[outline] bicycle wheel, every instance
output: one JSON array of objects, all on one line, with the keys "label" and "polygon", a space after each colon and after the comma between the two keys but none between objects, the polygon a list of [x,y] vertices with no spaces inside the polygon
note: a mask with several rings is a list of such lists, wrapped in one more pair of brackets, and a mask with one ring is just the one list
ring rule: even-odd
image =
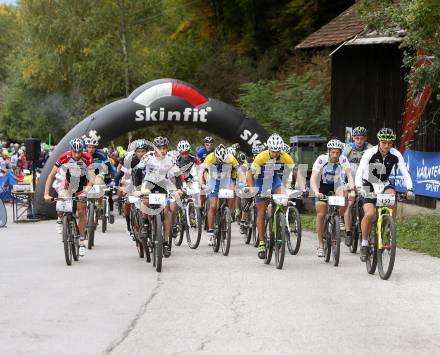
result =
[{"label": "bicycle wheel", "polygon": [[274,237],[275,264],[277,269],[282,269],[284,261],[285,254],[286,240],[286,231],[287,233],[285,216],[284,212],[280,209],[276,215],[277,220],[276,230],[276,234]]},{"label": "bicycle wheel", "polygon": [[272,216],[266,219],[265,230],[265,236],[266,252],[266,256],[264,262],[266,264],[270,264],[272,257],[274,245],[273,225],[273,218]]},{"label": "bicycle wheel", "polygon": [[0,199],[0,227],[2,227],[6,226],[7,222],[7,211],[5,206],[3,200]]},{"label": "bicycle wheel", "polygon": [[222,212],[222,220],[220,226],[221,246],[223,255],[226,256],[228,255],[230,249],[231,239],[231,228],[232,218],[230,210],[228,206],[225,206]]},{"label": "bicycle wheel", "polygon": [[105,233],[107,230],[107,205],[108,203],[104,197],[103,202],[103,212],[101,218],[101,223],[102,233]]},{"label": "bicycle wheel", "polygon": [[286,213],[286,218],[288,234],[287,237],[287,244],[290,255],[296,255],[300,249],[302,232],[301,222],[300,215],[298,209],[294,206],[288,206]]},{"label": "bicycle wheel", "polygon": [[325,262],[329,262],[331,255],[331,227],[330,218],[326,216],[326,220],[324,228],[323,244],[324,246],[324,258]]},{"label": "bicycle wheel", "polygon": [[381,279],[386,280],[390,277],[392,273],[395,260],[396,252],[396,230],[395,226],[394,221],[391,216],[387,215],[383,215],[382,228],[382,248],[378,249],[378,268]]},{"label": "bicycle wheel", "polygon": [[[172,238],[173,240],[174,245],[179,246],[182,244],[183,238],[185,231],[185,214],[183,209],[179,208],[177,212],[177,225],[179,228],[179,230],[176,236]],[[173,234],[171,233],[170,233],[171,236]],[[172,228],[171,231],[172,232]]]},{"label": "bicycle wheel", "polygon": [[246,213],[246,225],[245,240],[245,244],[250,244],[250,242],[252,238],[252,228],[254,223],[252,210],[250,208]]},{"label": "bicycle wheel", "polygon": [[153,265],[156,269],[157,272],[161,272],[162,268],[163,248],[163,236],[162,219],[161,214],[154,215],[154,220],[153,224],[154,228],[153,249]]},{"label": "bicycle wheel", "polygon": [[366,268],[368,273],[370,274],[374,274],[376,269],[377,263],[377,226],[376,222],[374,222],[371,227],[371,231],[369,237],[369,248],[367,252]]},{"label": "bicycle wheel", "polygon": [[199,208],[193,202],[189,202],[186,207],[186,214],[185,212],[186,220],[185,224],[186,228],[186,235],[188,246],[192,249],[196,249],[199,245],[201,239],[202,229],[202,223],[201,212]]},{"label": "bicycle wheel", "polygon": [[361,214],[361,209],[358,202],[356,200],[355,202],[352,215],[353,215],[352,230],[352,243],[349,249],[351,253],[355,253],[357,252],[358,244],[362,239],[361,232],[361,219],[360,212]]},{"label": "bicycle wheel", "polygon": [[335,216],[333,220],[332,227],[331,239],[332,257],[333,264],[335,267],[338,266],[340,257],[340,244],[341,240],[340,223],[340,216]]},{"label": "bicycle wheel", "polygon": [[210,204],[210,200],[208,196],[205,201],[204,207],[202,215],[203,221],[203,227],[206,232],[208,229],[208,213]]},{"label": "bicycle wheel", "polygon": [[94,240],[95,224],[94,225],[95,219],[95,204],[91,202],[88,206],[87,220],[87,224],[88,244],[88,249],[92,249],[92,248],[94,244]]},{"label": "bicycle wheel", "polygon": [[72,256],[71,229],[70,218],[66,213],[63,217],[63,238],[64,252],[66,264],[69,266],[72,264]]},{"label": "bicycle wheel", "polygon": [[254,222],[252,226],[252,238],[254,247],[258,247],[259,242],[259,238],[257,236],[257,229],[256,225],[257,221],[257,210],[255,205],[254,204],[252,210],[253,220]]},{"label": "bicycle wheel", "polygon": [[74,261],[78,261],[79,259],[79,230],[77,225],[76,220],[73,216],[70,221],[71,225],[72,237],[72,256]]}]

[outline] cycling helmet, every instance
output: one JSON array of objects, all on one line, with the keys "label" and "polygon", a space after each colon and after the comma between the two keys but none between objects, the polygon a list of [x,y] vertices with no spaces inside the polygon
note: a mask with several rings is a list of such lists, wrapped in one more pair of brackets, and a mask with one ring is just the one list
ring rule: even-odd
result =
[{"label": "cycling helmet", "polygon": [[70,151],[81,152],[84,150],[84,144],[83,140],[79,138],[74,138],[76,139],[72,139],[69,143]]},{"label": "cycling helmet", "polygon": [[214,142],[214,141],[213,137],[209,136],[208,136],[204,138],[204,143],[209,143],[213,144]]},{"label": "cycling helmet", "polygon": [[229,154],[233,155],[235,157],[237,155],[237,151],[235,147],[233,146],[231,146],[227,148]]},{"label": "cycling helmet", "polygon": [[327,149],[340,149],[342,151],[344,147],[344,143],[337,139],[331,139],[327,144]]},{"label": "cycling helmet", "polygon": [[97,135],[97,131],[95,130],[90,130],[87,137],[86,135],[82,136],[82,137],[86,146],[89,145],[93,146],[97,146],[99,145],[99,141],[101,137]]},{"label": "cycling helmet", "polygon": [[153,143],[158,147],[164,146],[168,146],[169,145],[169,141],[168,138],[160,136],[158,136],[154,138]]},{"label": "cycling helmet", "polygon": [[290,146],[285,143],[284,143],[282,148],[282,152],[283,151],[289,154],[290,152]]},{"label": "cycling helmet", "polygon": [[137,139],[139,140],[135,140],[132,144],[133,150],[142,149],[147,149],[147,142],[143,139]]},{"label": "cycling helmet", "polygon": [[238,151],[239,149],[240,151],[240,144],[239,143],[235,143],[231,146],[234,148]]},{"label": "cycling helmet", "polygon": [[378,132],[377,137],[379,141],[395,141],[396,139],[396,135],[394,131],[392,129],[388,128],[383,128]]},{"label": "cycling helmet", "polygon": [[274,133],[268,138],[267,143],[268,149],[274,151],[281,151],[284,143],[282,137],[276,133]]},{"label": "cycling helmet", "polygon": [[367,129],[364,127],[360,126],[353,128],[352,134],[353,138],[355,136],[367,136]]},{"label": "cycling helmet", "polygon": [[253,146],[252,149],[252,153],[253,155],[257,155],[262,151],[262,147],[264,146],[261,145],[255,145],[257,146]]},{"label": "cycling helmet", "polygon": [[179,153],[185,151],[189,152],[190,148],[191,148],[189,142],[185,140],[181,140],[177,145],[177,150]]},{"label": "cycling helmet", "polygon": [[217,146],[214,153],[216,158],[220,161],[223,162],[225,161],[230,153],[229,153],[227,148],[222,144],[221,144]]}]

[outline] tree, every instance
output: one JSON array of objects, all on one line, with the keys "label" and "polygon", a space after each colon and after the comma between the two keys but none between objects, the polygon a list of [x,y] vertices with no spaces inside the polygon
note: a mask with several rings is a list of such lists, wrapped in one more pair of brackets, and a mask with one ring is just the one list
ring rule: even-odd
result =
[{"label": "tree", "polygon": [[[429,85],[435,92],[440,92],[440,8],[438,0],[402,0],[398,1],[386,0],[361,0],[359,4],[359,12],[362,17],[367,23],[369,28],[385,34],[395,35],[397,30],[403,30],[405,34],[401,45],[404,50],[404,65],[408,70],[407,80],[412,86],[414,93],[420,92],[425,85]],[[417,56],[421,54],[428,56],[432,64],[417,65]]]}]

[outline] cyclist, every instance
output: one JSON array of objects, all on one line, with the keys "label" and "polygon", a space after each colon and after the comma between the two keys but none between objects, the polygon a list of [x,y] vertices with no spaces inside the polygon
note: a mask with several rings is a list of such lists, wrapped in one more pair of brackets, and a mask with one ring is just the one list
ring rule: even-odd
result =
[{"label": "cyclist", "polygon": [[[250,188],[256,187],[256,193],[260,195],[255,197],[257,212],[257,228],[259,236],[258,257],[265,260],[266,254],[266,249],[264,236],[266,205],[264,194],[270,189],[272,194],[279,194],[283,185],[282,172],[287,172],[293,169],[295,164],[292,158],[282,150],[284,142],[281,136],[274,132],[267,140],[267,149],[258,154],[255,158],[247,175],[247,182]],[[285,165],[289,169],[285,170]]]},{"label": "cyclist", "polygon": [[123,165],[122,165],[120,170],[115,179],[116,186],[118,186],[121,179],[124,177],[125,183],[124,194],[125,200],[123,208],[126,221],[127,231],[131,238],[135,238],[131,230],[130,217],[130,211],[131,205],[128,201],[127,197],[129,193],[134,191],[135,187],[141,186],[142,182],[142,175],[137,173],[138,166],[142,158],[147,152],[147,142],[143,139],[138,139],[131,143],[129,147],[133,149],[127,153],[124,159]]},{"label": "cyclist", "polygon": [[[205,159],[209,154],[213,152],[214,146],[214,141],[213,137],[207,135],[204,139],[204,146],[198,149],[196,153],[196,157],[200,160],[201,163],[203,163]],[[201,209],[203,212],[206,199],[206,195],[202,194],[201,193],[200,198]]]},{"label": "cyclist", "polygon": [[[49,192],[58,171],[63,165],[67,168],[64,181],[62,182],[61,187],[58,192],[58,197],[67,197],[72,195],[72,191],[77,196],[83,196],[83,191],[86,186],[91,186],[91,183],[87,181],[87,172],[88,168],[92,163],[93,159],[91,155],[84,152],[84,144],[81,138],[71,139],[69,146],[70,150],[65,152],[59,156],[46,181],[44,193],[44,199],[49,202],[53,199]],[[80,238],[79,255],[84,257],[86,248],[85,243],[85,228],[87,220],[86,213],[86,199],[77,201],[78,223]],[[60,217],[58,217],[57,224],[57,231],[60,235],[62,232],[62,222]],[[79,181],[72,180],[72,177],[76,176],[79,175]],[[79,170],[79,174],[71,167],[73,166]]]},{"label": "cyclist", "polygon": [[[94,173],[97,178],[93,183],[100,184],[104,183],[106,186],[110,186],[114,177],[114,169],[108,158],[107,154],[102,150],[98,150],[97,148],[99,144],[100,137],[96,135],[96,131],[92,130],[89,133],[89,137],[83,136],[83,138],[86,148],[86,152],[93,156],[93,164],[95,167]],[[114,217],[113,213],[114,205],[112,197],[112,190],[105,193],[108,198],[109,207],[110,211],[109,220],[110,224],[114,224]],[[105,167],[101,166],[105,164]]]},{"label": "cyclist", "polygon": [[208,155],[213,152],[214,145],[214,141],[213,137],[209,136],[208,136],[204,138],[204,146],[198,149],[196,153],[196,156],[202,163]]},{"label": "cyclist", "polygon": [[[310,180],[311,189],[315,195],[316,222],[318,239],[319,244],[316,253],[318,257],[324,257],[324,248],[323,241],[325,217],[328,209],[326,201],[322,200],[324,197],[334,193],[345,183],[345,175],[348,179],[349,193],[349,198],[354,198],[355,194],[354,189],[354,180],[351,171],[350,165],[346,157],[341,154],[344,147],[344,143],[337,139],[331,139],[327,144],[327,153],[319,156],[313,164],[312,173]],[[344,206],[341,210],[341,215],[346,210]],[[320,179],[319,186],[317,183],[319,177]]]},{"label": "cyclist", "polygon": [[[402,172],[407,190],[407,199],[415,199],[412,181],[401,153],[396,149],[392,147],[396,139],[396,135],[392,129],[388,128],[382,128],[377,135],[379,144],[365,151],[361,159],[356,175],[355,181],[359,194],[363,197],[367,196],[368,192],[374,192],[373,183],[383,183],[385,186],[383,193],[395,195],[395,187],[389,180],[391,172],[397,167]],[[366,197],[364,201],[363,209],[364,215],[361,224],[362,233],[361,256],[361,261],[365,262],[367,258],[367,253],[369,245],[368,237],[370,233],[372,223],[376,216],[375,199]],[[396,204],[393,207],[393,216],[395,219],[396,213]]]},{"label": "cyclist", "polygon": [[[215,148],[215,151],[209,154],[204,161],[199,172],[199,183],[201,184],[202,190],[205,190],[207,184],[210,191],[209,195],[210,203],[208,214],[208,232],[209,244],[211,247],[214,243],[214,223],[217,210],[218,194],[220,188],[234,189],[233,179],[235,179],[237,175],[238,162],[228,151],[222,143]],[[232,212],[234,199],[230,199],[227,201]]]},{"label": "cyclist", "polygon": [[[355,177],[357,169],[363,154],[368,149],[373,146],[367,142],[367,128],[360,126],[353,128],[352,135],[354,142],[346,145],[342,154],[347,157],[351,167],[353,178]],[[345,227],[346,232],[345,243],[347,246],[351,246],[353,237],[352,236],[351,228],[352,224],[352,209],[355,199],[350,197],[348,200],[348,205],[345,211],[344,217]]]},{"label": "cyclist", "polygon": [[[190,186],[196,174],[195,170],[195,166],[200,164],[200,160],[194,156],[190,155],[191,148],[190,143],[186,140],[181,140],[177,145],[177,150],[179,154],[176,160],[176,166],[180,169],[181,175],[177,177],[175,182],[177,189],[182,189],[183,184],[184,182]],[[176,225],[176,212],[173,215],[173,228],[172,226],[173,233],[174,237],[178,231],[178,227]]]},{"label": "cyclist", "polygon": [[[170,189],[175,188],[174,181],[175,177],[180,175],[180,171],[167,153],[169,144],[168,138],[160,136],[154,138],[153,142],[155,146],[155,150],[148,153],[143,157],[138,167],[143,174],[143,179],[146,184],[146,188],[153,192],[168,194]],[[175,201],[170,199],[164,208],[163,213],[164,218],[163,225],[163,233],[164,237],[163,248],[163,255],[168,258],[171,254],[169,239],[172,215],[175,213],[177,206]],[[178,189],[177,193],[181,192]],[[148,217],[145,214],[144,218]]]}]

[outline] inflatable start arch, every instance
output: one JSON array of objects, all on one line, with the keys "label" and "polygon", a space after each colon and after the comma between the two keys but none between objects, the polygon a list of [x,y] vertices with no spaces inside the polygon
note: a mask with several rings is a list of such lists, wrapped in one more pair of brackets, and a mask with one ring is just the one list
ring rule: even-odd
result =
[{"label": "inflatable start arch", "polygon": [[268,137],[267,131],[240,111],[232,106],[203,95],[195,88],[189,84],[175,79],[160,79],[144,84],[132,92],[128,98],[119,100],[104,107],[89,116],[70,130],[59,143],[43,169],[35,194],[36,209],[38,214],[55,217],[54,206],[48,207],[43,200],[45,182],[58,156],[68,149],[68,144],[71,139],[83,136],[93,129],[100,135],[102,144],[107,144],[113,139],[127,132],[162,123],[174,123],[205,130],[232,142],[238,142],[244,151],[250,152],[253,147],[266,141]]}]

